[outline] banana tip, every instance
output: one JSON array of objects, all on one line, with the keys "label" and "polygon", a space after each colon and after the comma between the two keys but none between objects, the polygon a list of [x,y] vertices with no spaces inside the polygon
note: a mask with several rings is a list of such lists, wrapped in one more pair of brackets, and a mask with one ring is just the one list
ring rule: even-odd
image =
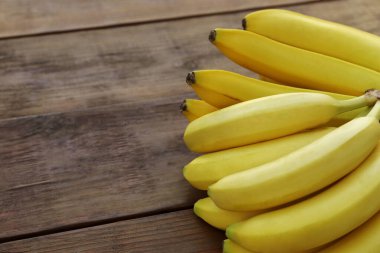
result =
[{"label": "banana tip", "polygon": [[180,104],[180,111],[182,112],[187,110],[186,100],[182,100],[184,101]]},{"label": "banana tip", "polygon": [[242,20],[242,26],[245,31],[246,29],[246,27],[247,23],[245,18],[243,19]]},{"label": "banana tip", "polygon": [[191,85],[195,83],[195,73],[193,72],[189,72],[186,77],[186,83],[189,85]]},{"label": "banana tip", "polygon": [[209,40],[210,42],[214,42],[216,38],[216,30],[212,30],[209,35]]}]

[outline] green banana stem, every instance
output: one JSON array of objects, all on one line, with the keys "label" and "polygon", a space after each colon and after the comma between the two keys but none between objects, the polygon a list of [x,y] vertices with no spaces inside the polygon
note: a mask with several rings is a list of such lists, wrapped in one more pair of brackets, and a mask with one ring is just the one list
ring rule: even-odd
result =
[{"label": "green banana stem", "polygon": [[379,99],[380,90],[369,90],[367,91],[366,91],[364,95],[350,99],[337,101],[338,109],[339,113],[341,113],[353,110],[359,108],[363,107],[370,106],[376,103],[377,99]]}]

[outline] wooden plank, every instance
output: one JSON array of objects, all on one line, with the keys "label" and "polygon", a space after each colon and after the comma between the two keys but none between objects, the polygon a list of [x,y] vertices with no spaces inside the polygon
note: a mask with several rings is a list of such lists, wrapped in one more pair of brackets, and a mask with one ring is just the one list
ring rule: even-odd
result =
[{"label": "wooden plank", "polygon": [[164,97],[177,96],[185,93],[189,94],[191,89],[186,86],[184,80],[187,72],[197,68],[217,66],[224,67],[229,66],[237,71],[239,67],[224,59],[208,41],[208,34],[211,29],[217,26],[239,26],[242,14],[233,15],[208,17],[127,27],[36,37],[7,40],[0,41],[0,118],[76,110],[106,105]]},{"label": "wooden plank", "polygon": [[85,223],[135,215],[191,207],[194,202],[205,194],[193,189],[182,177],[182,167],[194,157],[183,145],[182,135],[186,122],[179,112],[178,101],[154,101],[108,107],[85,111],[20,118],[0,121],[0,238],[6,238]]},{"label": "wooden plank", "polygon": [[155,253],[159,252],[174,253],[220,253],[224,237],[223,232],[212,228],[193,215],[191,210],[182,211],[118,222],[110,224],[67,232],[39,237],[7,243],[0,245],[0,252],[35,252],[44,253],[50,252],[61,253],[74,252],[109,253],[114,252],[143,253]]},{"label": "wooden plank", "polygon": [[170,0],[114,0],[110,1],[94,0],[68,0],[62,1],[40,0],[2,0],[0,3],[1,14],[0,19],[0,38],[71,30],[127,24],[129,24],[187,17],[197,15],[203,15],[257,8],[265,8],[284,5],[301,3],[314,2],[309,0],[272,0],[268,1],[254,0],[247,1],[243,0],[230,1],[226,0],[215,1],[209,0],[184,0],[180,1]]},{"label": "wooden plank", "polygon": [[[173,21],[119,28],[8,40],[0,41],[0,118],[68,111],[161,97],[177,96],[181,94],[189,94],[190,90],[184,85],[184,77],[189,70],[204,68],[221,68],[239,72],[245,75],[249,73],[223,57],[207,40],[208,32],[214,27],[239,27],[241,18],[248,12],[233,14]],[[380,10],[379,2],[375,0],[349,0],[347,1],[328,1],[310,5],[296,6],[289,8],[308,14],[330,19],[380,34],[378,17]]]}]

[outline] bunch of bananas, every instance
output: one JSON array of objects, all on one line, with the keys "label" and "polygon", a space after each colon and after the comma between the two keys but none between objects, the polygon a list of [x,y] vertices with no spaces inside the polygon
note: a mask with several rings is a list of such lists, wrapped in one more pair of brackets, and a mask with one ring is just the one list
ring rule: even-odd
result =
[{"label": "bunch of bananas", "polygon": [[197,189],[206,190],[209,197],[195,202],[194,213],[213,226],[226,231],[227,238],[224,243],[224,252],[269,252],[294,253],[299,252],[350,253],[380,252],[380,125],[380,104],[379,100],[380,78],[380,37],[349,27],[285,10],[269,9],[251,13],[243,19],[243,30],[233,29],[214,29],[208,39],[228,58],[260,75],[261,80],[222,70],[201,70],[190,72],[185,79],[201,100],[187,99],[181,104],[181,110],[190,122],[184,132],[184,142],[190,150],[202,154],[186,165],[183,171],[185,179]]}]

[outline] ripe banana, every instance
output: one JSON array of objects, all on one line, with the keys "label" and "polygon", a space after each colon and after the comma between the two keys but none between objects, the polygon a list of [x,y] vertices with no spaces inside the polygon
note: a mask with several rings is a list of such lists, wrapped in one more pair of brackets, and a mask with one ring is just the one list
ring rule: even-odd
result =
[{"label": "ripe banana", "polygon": [[[198,71],[189,72],[187,80],[189,85],[194,85],[237,99],[241,101],[245,101],[257,98],[284,93],[305,92],[309,92],[326,94],[341,100],[353,98],[353,96],[345,95],[341,94],[308,89],[298,88],[264,81],[248,77],[232,72],[221,70],[198,70]],[[356,117],[359,113],[363,111],[363,107],[359,109],[343,113],[334,117],[334,122],[338,123],[334,125],[340,125]]]},{"label": "ripe banana", "polygon": [[195,119],[217,110],[219,109],[215,107],[202,100],[192,99],[185,99],[180,106],[181,112],[187,117],[186,115],[191,115],[195,116],[188,120],[191,121]]},{"label": "ripe banana", "polygon": [[267,141],[240,147],[225,150],[202,155],[196,158],[184,167],[183,174],[187,181],[194,187],[201,190],[207,190],[208,186],[216,182],[225,176],[261,165],[279,158],[296,150],[316,140],[330,132],[335,128],[319,128]]},{"label": "ripe banana", "polygon": [[[380,192],[380,146],[379,144],[372,154],[352,173],[326,190],[311,198],[296,204],[277,210],[261,214],[242,222],[231,225],[227,229],[227,237],[242,246],[253,251],[273,253],[279,252],[283,253],[292,252],[297,252],[314,248],[332,241],[348,233],[362,224],[380,210],[380,200],[379,196]],[[361,149],[364,146],[356,146],[357,150]],[[357,252],[367,252],[365,251],[354,251]]]},{"label": "ripe banana", "polygon": [[228,239],[225,239],[223,243],[223,253],[254,253],[251,251],[247,250],[239,245]]},{"label": "ripe banana", "polygon": [[240,101],[236,99],[227,96],[216,92],[210,91],[212,90],[201,88],[203,87],[195,86],[193,84],[192,88],[199,98],[200,98],[205,101],[209,104],[217,108],[223,108],[239,103]]},{"label": "ripe banana", "polygon": [[286,207],[305,200],[305,199],[310,198],[320,193],[320,191],[317,192],[312,194],[298,200],[291,202],[285,204],[274,208],[262,210],[248,211],[232,211],[223,209],[218,207],[213,201],[210,197],[208,197],[198,200],[194,205],[193,212],[199,217],[205,221],[205,222],[214,227],[225,231],[227,227],[235,223],[240,222],[247,219],[265,212],[267,212]]},{"label": "ripe banana", "polygon": [[194,204],[194,213],[199,217],[212,226],[222,230],[224,230],[230,225],[234,223],[239,222],[258,214],[263,212],[258,211],[240,212],[230,211],[221,209],[215,205],[211,198],[207,197],[199,200]]},{"label": "ripe banana", "polygon": [[376,253],[380,252],[380,211],[372,217],[372,218],[349,234],[339,240],[331,246],[324,250],[320,251],[320,253],[356,253],[360,252],[371,253]]},{"label": "ripe banana", "polygon": [[305,92],[320,93],[328,95],[340,100],[350,99],[354,97],[347,95],[337,93],[327,92],[309,89],[298,88],[274,83],[256,79],[232,72],[223,70],[196,70],[188,73],[188,85],[195,85],[218,93],[225,94],[241,101],[245,101],[257,98],[273,95],[285,93]]},{"label": "ripe banana", "polygon": [[274,9],[267,9],[254,12],[246,16],[243,20],[243,28],[269,38],[292,46],[327,55],[369,68],[380,72],[380,37],[351,27],[286,10]]},{"label": "ripe banana", "polygon": [[226,230],[228,226],[232,225],[232,224],[246,220],[254,216],[258,215],[262,213],[271,211],[291,205],[298,202],[302,201],[307,198],[314,195],[309,196],[293,202],[288,203],[285,205],[271,209],[251,211],[231,211],[222,209],[217,206],[210,197],[208,197],[198,200],[194,205],[193,212],[199,217],[207,223],[212,226],[221,230]]},{"label": "ripe banana", "polygon": [[254,143],[280,137],[318,126],[327,122],[337,114],[369,105],[375,103],[375,98],[371,96],[367,93],[362,96],[348,100],[337,100],[327,95],[314,93],[289,93],[265,97],[243,102],[208,114],[188,124],[184,134],[184,140],[188,148],[195,152],[210,152]]},{"label": "ripe banana", "polygon": [[252,32],[234,29],[216,29],[211,32],[209,38],[212,43],[226,56],[237,63],[260,74],[276,80],[296,86],[305,88],[328,91],[350,95],[360,95],[368,89],[373,89],[380,88],[380,73],[370,69],[357,65],[332,57],[287,45],[270,39]]},{"label": "ripe banana", "polygon": [[379,101],[366,117],[357,118],[336,129],[308,145],[269,163],[227,176],[209,187],[208,194],[220,208],[239,211],[258,210],[277,206],[300,198],[325,187],[349,173],[359,165],[370,153],[375,147],[380,136],[380,103]]}]

